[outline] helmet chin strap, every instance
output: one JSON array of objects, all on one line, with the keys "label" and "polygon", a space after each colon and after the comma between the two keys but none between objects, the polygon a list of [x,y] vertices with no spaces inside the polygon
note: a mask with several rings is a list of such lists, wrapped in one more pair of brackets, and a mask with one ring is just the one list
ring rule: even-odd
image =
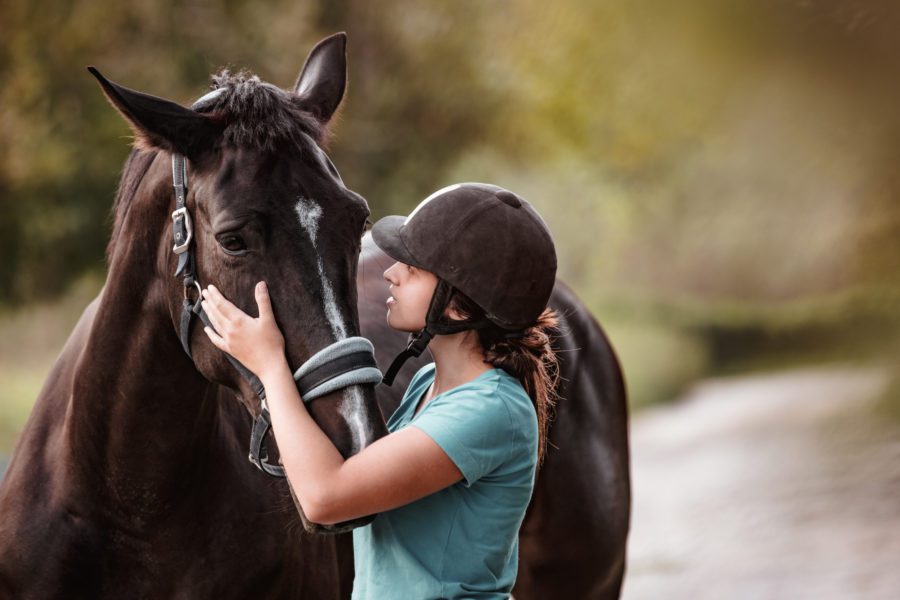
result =
[{"label": "helmet chin strap", "polygon": [[435,335],[446,335],[472,329],[480,329],[491,325],[491,321],[485,318],[478,320],[449,320],[444,317],[443,313],[448,304],[454,288],[442,278],[438,278],[438,283],[432,296],[426,318],[426,324],[425,328],[410,334],[407,348],[396,357],[385,374],[382,382],[391,387],[395,377],[403,365],[409,358],[420,356]]}]

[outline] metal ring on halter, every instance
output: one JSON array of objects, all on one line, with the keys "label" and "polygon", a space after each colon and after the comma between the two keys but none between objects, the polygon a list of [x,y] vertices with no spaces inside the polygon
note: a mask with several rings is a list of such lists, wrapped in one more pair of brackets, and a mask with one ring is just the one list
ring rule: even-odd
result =
[{"label": "metal ring on halter", "polygon": [[[198,294],[197,301],[199,301],[202,296],[202,289],[198,281],[194,280],[192,285],[198,290]],[[187,300],[188,298],[188,290],[192,287],[189,285],[185,285],[183,288],[184,295],[184,299]]]}]

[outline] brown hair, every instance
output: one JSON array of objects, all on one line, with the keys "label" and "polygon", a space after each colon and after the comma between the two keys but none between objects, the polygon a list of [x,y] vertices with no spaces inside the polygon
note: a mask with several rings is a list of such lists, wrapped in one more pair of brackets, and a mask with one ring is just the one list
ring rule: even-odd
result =
[{"label": "brown hair", "polygon": [[[534,325],[525,329],[522,338],[503,338],[509,331],[494,325],[475,330],[485,355],[485,362],[506,371],[520,382],[531,399],[536,411],[538,423],[538,467],[543,463],[546,448],[549,424],[553,417],[553,411],[558,399],[556,388],[560,376],[557,356],[550,344],[558,324],[558,314],[548,306],[541,314]],[[460,291],[455,288],[447,306],[462,314],[463,318],[483,319],[486,311]]]}]

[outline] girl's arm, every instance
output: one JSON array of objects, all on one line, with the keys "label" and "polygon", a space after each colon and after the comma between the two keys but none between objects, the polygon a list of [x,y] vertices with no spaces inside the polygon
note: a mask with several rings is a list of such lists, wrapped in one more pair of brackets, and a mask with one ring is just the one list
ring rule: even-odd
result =
[{"label": "girl's arm", "polygon": [[260,318],[254,318],[241,311],[212,286],[203,291],[203,305],[218,334],[208,328],[204,329],[214,345],[233,356],[259,377],[265,388],[275,435],[286,474],[307,518],[321,524],[332,524],[392,509],[429,495],[461,480],[463,474],[440,446],[426,433],[416,428],[407,427],[385,436],[346,460],[310,416],[298,392],[284,353],[284,341],[275,321],[265,285],[261,284],[255,289]]}]

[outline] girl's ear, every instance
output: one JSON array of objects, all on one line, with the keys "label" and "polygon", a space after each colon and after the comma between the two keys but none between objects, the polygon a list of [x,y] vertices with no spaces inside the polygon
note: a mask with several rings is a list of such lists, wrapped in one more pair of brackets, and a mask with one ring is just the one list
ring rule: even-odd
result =
[{"label": "girl's ear", "polygon": [[155,148],[178,153],[194,159],[217,144],[224,128],[224,123],[214,115],[201,114],[168,100],[147,94],[121,86],[106,79],[95,67],[91,66],[87,68],[99,82],[105,97],[130,125],[136,136],[135,145],[145,149]]},{"label": "girl's ear", "polygon": [[294,87],[294,92],[298,96],[297,101],[302,108],[314,115],[323,125],[328,123],[342,101],[346,86],[347,74],[346,49],[347,33],[340,32],[322,40],[312,49],[307,58]]}]

